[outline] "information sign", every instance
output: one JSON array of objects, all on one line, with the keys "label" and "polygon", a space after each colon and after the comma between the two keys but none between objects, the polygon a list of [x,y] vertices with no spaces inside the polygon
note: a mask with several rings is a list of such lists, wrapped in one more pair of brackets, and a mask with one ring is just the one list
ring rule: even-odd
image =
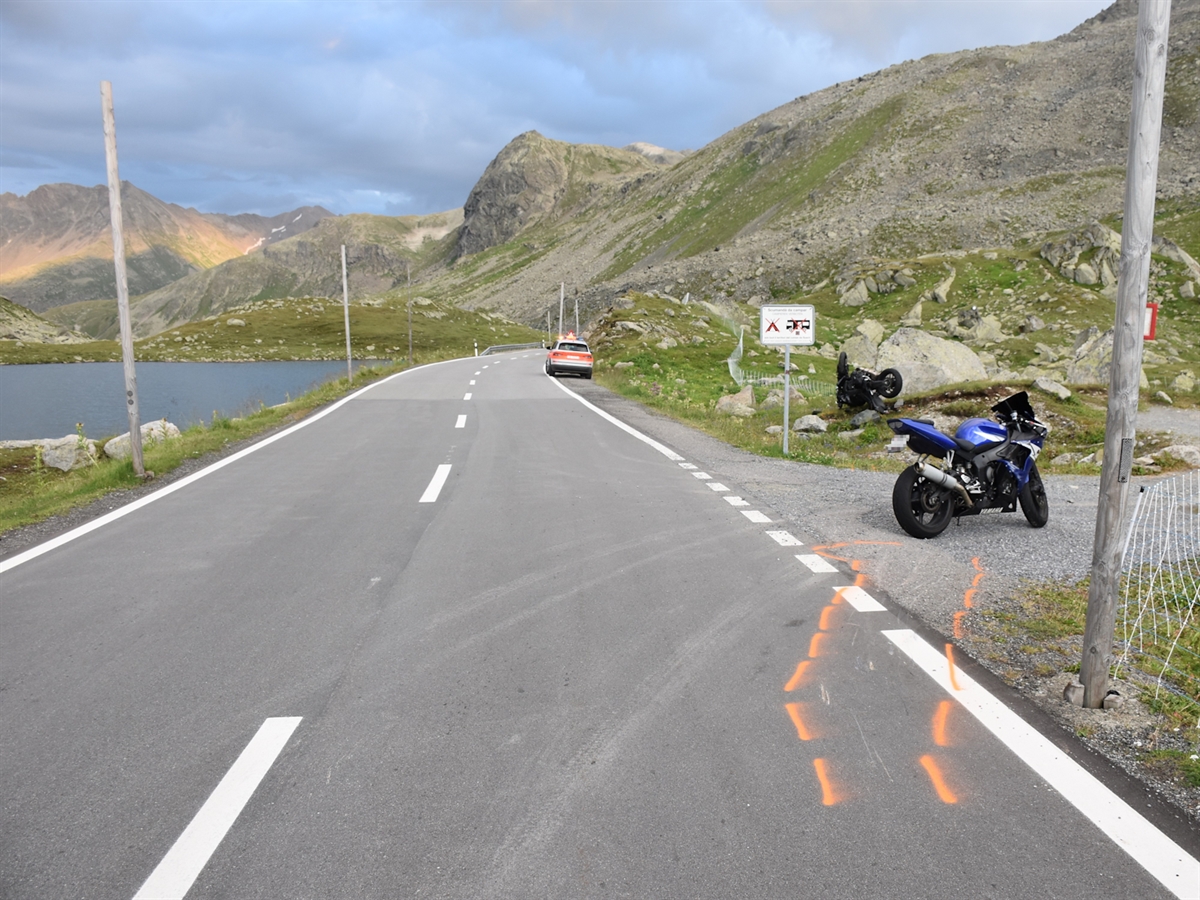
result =
[{"label": "information sign", "polygon": [[797,305],[775,306],[761,306],[760,333],[760,343],[767,346],[780,346],[789,345],[812,346],[815,341],[815,308],[811,305]]}]

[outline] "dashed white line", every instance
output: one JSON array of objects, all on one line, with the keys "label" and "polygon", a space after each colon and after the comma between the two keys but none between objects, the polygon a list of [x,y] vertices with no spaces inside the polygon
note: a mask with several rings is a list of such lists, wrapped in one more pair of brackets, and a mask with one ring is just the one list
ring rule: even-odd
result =
[{"label": "dashed white line", "polygon": [[438,467],[431,481],[419,501],[421,503],[431,503],[436,501],[448,477],[451,468],[451,464],[441,464]]},{"label": "dashed white line", "polygon": [[716,492],[722,492],[730,490],[728,487],[720,483],[716,482],[707,482],[707,486],[712,490]]},{"label": "dashed white line", "polygon": [[281,717],[267,719],[165,856],[136,894],[133,900],[182,900],[266,774],[300,722],[302,717]]},{"label": "dashed white line", "polygon": [[711,478],[712,476],[707,473],[698,471],[695,471],[691,473],[695,478],[702,480],[706,480]]},{"label": "dashed white line", "polygon": [[960,668],[955,668],[952,682],[947,658],[909,629],[894,629],[881,632],[1025,763],[1178,898],[1200,898],[1200,860],[1194,858],[1011,710],[979,685]]},{"label": "dashed white line", "polygon": [[466,392],[463,398],[464,401],[469,401],[472,397],[472,393],[470,392]]},{"label": "dashed white line", "polygon": [[736,507],[745,507],[750,505],[750,503],[739,496],[730,495],[723,498],[729,504]]},{"label": "dashed white line", "polygon": [[770,518],[760,511],[756,510],[741,510],[742,514],[752,522],[759,524],[766,524],[771,522]]},{"label": "dashed white line", "polygon": [[781,546],[803,546],[803,543],[786,531],[768,531],[765,533]]},{"label": "dashed white line", "polygon": [[856,586],[837,586],[833,589],[858,612],[871,612],[886,611],[886,608],[860,587]]},{"label": "dashed white line", "polygon": [[680,467],[686,470],[693,470],[697,469],[697,466],[693,464],[685,462],[679,463]]},{"label": "dashed white line", "polygon": [[474,379],[472,379],[469,381],[469,385],[473,386],[476,385],[476,380]]},{"label": "dashed white line", "polygon": [[465,428],[467,416],[464,414],[458,416],[456,421],[455,428],[458,429]]},{"label": "dashed white line", "polygon": [[835,573],[839,570],[823,558],[817,555],[797,554],[795,558],[801,562],[814,573]]}]

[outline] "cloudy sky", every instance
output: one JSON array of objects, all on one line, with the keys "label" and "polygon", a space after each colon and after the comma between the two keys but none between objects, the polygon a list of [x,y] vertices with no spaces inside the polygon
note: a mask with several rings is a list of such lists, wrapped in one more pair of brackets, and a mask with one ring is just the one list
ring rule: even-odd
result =
[{"label": "cloudy sky", "polygon": [[140,2],[0,0],[0,191],[24,194],[46,182],[104,183],[99,81],[113,81],[121,176],[165,200],[213,212],[273,214],[306,204],[320,204],[335,212],[424,213],[460,206],[487,163],[512,137],[531,128],[558,140],[622,145],[641,140],[674,149],[694,149],[775,106],[839,81],[930,53],[1051,39],[1103,9],[1109,0],[604,0],[472,0],[468,2],[275,2],[271,0]]}]

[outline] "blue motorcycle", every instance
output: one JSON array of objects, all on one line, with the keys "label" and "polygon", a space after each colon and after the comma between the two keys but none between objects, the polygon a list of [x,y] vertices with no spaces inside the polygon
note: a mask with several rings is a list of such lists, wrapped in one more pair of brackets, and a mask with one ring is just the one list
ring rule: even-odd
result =
[{"label": "blue motorcycle", "polygon": [[997,419],[970,418],[963,422],[952,437],[938,430],[930,420],[901,418],[887,420],[890,428],[896,435],[908,435],[908,447],[919,455],[915,463],[901,473],[893,489],[893,511],[901,527],[912,536],[923,539],[936,537],[946,529],[952,518],[986,512],[1013,512],[1018,504],[1032,528],[1045,527],[1049,517],[1048,499],[1035,462],[1050,428],[1038,420],[1024,390],[991,407]]}]

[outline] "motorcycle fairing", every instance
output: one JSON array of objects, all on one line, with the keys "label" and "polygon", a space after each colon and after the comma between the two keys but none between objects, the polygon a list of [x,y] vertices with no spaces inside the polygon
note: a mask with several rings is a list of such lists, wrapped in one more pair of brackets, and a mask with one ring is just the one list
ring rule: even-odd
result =
[{"label": "motorcycle fairing", "polygon": [[894,433],[909,435],[908,447],[916,453],[937,458],[944,458],[948,452],[962,452],[951,437],[940,431],[931,423],[906,418],[888,419],[888,424]]}]

